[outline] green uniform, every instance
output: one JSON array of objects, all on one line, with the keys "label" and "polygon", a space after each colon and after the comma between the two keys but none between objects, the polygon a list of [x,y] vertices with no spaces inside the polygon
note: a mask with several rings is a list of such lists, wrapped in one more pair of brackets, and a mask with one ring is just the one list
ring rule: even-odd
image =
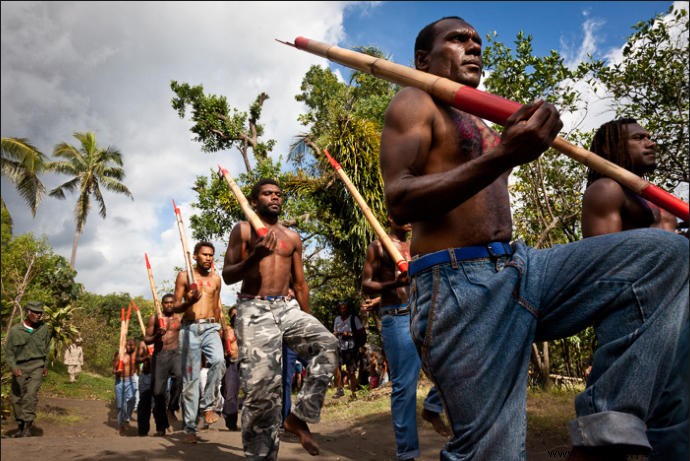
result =
[{"label": "green uniform", "polygon": [[32,422],[36,417],[37,394],[43,379],[43,372],[53,332],[47,324],[43,323],[31,331],[24,323],[19,323],[11,328],[7,338],[5,353],[5,360],[12,371],[18,368],[22,371],[22,376],[13,376],[11,401],[14,407],[15,419],[20,422]]}]

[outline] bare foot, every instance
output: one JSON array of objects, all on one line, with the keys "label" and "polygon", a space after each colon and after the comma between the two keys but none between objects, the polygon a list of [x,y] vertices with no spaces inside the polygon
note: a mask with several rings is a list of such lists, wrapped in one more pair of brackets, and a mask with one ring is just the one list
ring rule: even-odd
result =
[{"label": "bare foot", "polygon": [[424,409],[422,413],[422,418],[428,422],[431,423],[435,431],[439,434],[445,437],[451,436],[450,431],[442,419],[440,414]]},{"label": "bare foot", "polygon": [[317,444],[314,440],[310,431],[306,423],[297,417],[292,413],[290,413],[284,422],[284,429],[295,434],[299,437],[301,444],[306,451],[313,456],[319,455],[319,448]]}]

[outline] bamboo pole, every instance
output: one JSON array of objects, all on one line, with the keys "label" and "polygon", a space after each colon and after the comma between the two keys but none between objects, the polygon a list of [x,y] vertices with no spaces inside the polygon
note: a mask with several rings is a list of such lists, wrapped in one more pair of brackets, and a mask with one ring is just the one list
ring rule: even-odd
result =
[{"label": "bamboo pole", "polygon": [[261,237],[267,234],[268,230],[259,217],[254,211],[247,200],[240,188],[229,174],[228,170],[224,169],[219,164],[220,173],[225,179],[231,191],[237,200],[247,220],[254,229],[259,237]]},{"label": "bamboo pole", "polygon": [[402,255],[398,249],[393,243],[391,239],[374,215],[370,208],[344,171],[339,163],[332,157],[325,148],[324,153],[342,181],[353,197],[367,220],[373,228],[376,234],[388,252],[395,262],[400,272],[407,272],[408,268],[408,262]]},{"label": "bamboo pole", "polygon": [[147,253],[145,253],[145,261],[149,282],[150,287],[153,299],[155,311],[158,319],[159,326],[162,330],[165,325],[162,312],[161,304],[158,298],[157,292],[153,275],[151,267]]},{"label": "bamboo pole", "polygon": [[[294,44],[282,41],[279,42],[322,57],[343,65],[404,86],[412,86],[423,90],[447,104],[474,115],[501,125],[505,125],[506,119],[521,107],[519,103],[455,82],[449,79],[424,72],[386,60],[303,37],[296,37]],[[684,220],[690,220],[690,205],[678,198],[629,171],[587,150],[571,144],[559,136],[553,142],[551,147],[598,172],[613,179],[642,197]]]},{"label": "bamboo pole", "polygon": [[181,242],[183,250],[188,284],[190,290],[196,290],[197,288],[195,281],[191,257],[191,253],[189,249],[185,232],[180,210],[176,205],[174,200],[172,200],[173,205],[176,217],[177,224]]}]

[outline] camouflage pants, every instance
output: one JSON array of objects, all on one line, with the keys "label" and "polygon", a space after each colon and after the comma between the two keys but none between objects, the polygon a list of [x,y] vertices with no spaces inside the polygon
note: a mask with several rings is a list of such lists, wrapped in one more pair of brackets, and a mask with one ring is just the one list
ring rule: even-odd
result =
[{"label": "camouflage pants", "polygon": [[241,419],[243,444],[246,460],[276,460],[279,446],[279,430],[281,422],[282,378],[282,346],[283,342],[297,353],[299,357],[307,361],[307,375],[302,388],[296,398],[292,413],[301,420],[312,423],[318,422],[326,391],[337,364],[337,340],[317,319],[301,310],[296,302],[279,299],[274,301],[251,299],[241,301],[237,308],[236,331],[239,348],[239,362],[240,384],[245,394]]}]

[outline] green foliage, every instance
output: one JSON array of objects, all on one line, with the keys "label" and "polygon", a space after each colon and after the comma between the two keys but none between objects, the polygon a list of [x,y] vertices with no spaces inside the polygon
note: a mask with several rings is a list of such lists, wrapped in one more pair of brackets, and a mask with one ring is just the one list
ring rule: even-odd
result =
[{"label": "green foliage", "polygon": [[8,178],[15,186],[19,194],[25,201],[29,207],[34,217],[38,206],[44,196],[46,189],[39,177],[42,173],[50,169],[51,165],[46,156],[33,146],[27,139],[19,138],[3,138],[1,142],[1,153],[0,164],[2,175]]},{"label": "green foliage", "polygon": [[584,68],[593,70],[592,83],[598,79],[612,95],[611,104],[615,108],[617,116],[634,118],[651,133],[657,147],[657,169],[652,179],[667,189],[673,189],[681,182],[690,182],[690,174],[687,161],[690,108],[689,99],[690,83],[688,63],[690,59],[689,24],[687,8],[669,9],[671,16],[669,21],[662,20],[661,15],[636,24],[633,28],[635,32],[628,37],[620,63],[611,65],[599,60]]},{"label": "green foliage", "polygon": [[[550,149],[536,161],[522,165],[514,170],[514,181],[511,188],[516,237],[522,238],[530,245],[541,248],[580,239],[579,221],[581,192],[585,182],[585,168],[580,164],[561,155],[554,149]],[[566,67],[559,53],[552,50],[548,56],[539,57],[533,56],[532,37],[521,32],[517,36],[513,50],[497,40],[495,34],[487,37],[489,42],[483,53],[484,68],[492,73],[484,80],[488,91],[524,104],[539,98],[546,99],[558,107],[562,113],[576,109],[575,103],[580,95],[573,84],[584,76],[585,69],[570,70]],[[580,137],[587,136],[575,131],[570,137]]]},{"label": "green foliage", "polygon": [[191,118],[194,123],[190,130],[196,135],[194,140],[200,142],[204,152],[213,152],[230,149],[234,147],[238,148],[243,157],[247,171],[251,170],[247,150],[251,148],[257,160],[266,160],[275,143],[272,139],[263,142],[258,139],[264,134],[264,126],[259,124],[263,103],[270,97],[263,92],[258,95],[254,103],[250,106],[249,113],[241,112],[236,108],[232,108],[232,114],[225,96],[205,95],[202,85],[191,86],[187,83],[179,83],[173,80],[170,84],[171,90],[176,94],[171,101],[172,107],[177,111],[179,118],[184,118],[189,109],[191,113]]}]

